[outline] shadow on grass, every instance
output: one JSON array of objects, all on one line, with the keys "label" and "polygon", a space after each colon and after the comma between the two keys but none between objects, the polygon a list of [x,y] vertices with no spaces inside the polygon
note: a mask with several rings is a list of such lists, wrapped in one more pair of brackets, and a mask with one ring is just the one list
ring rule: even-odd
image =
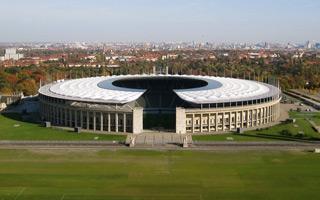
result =
[{"label": "shadow on grass", "polygon": [[40,121],[39,113],[29,113],[25,114],[17,113],[2,113],[0,114],[6,118],[21,122],[25,122],[35,124],[41,126],[42,126],[41,122]]}]

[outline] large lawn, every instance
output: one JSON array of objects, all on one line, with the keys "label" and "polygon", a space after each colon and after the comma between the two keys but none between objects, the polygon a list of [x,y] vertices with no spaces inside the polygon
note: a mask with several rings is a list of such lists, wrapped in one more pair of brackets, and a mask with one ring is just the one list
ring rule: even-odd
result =
[{"label": "large lawn", "polygon": [[21,200],[25,199],[44,200],[62,200],[81,199],[94,200],[99,199],[103,200],[120,199],[170,199],[174,200],[183,199],[194,199],[201,200],[224,199],[228,200],[269,199],[289,200],[300,199],[319,199],[320,191],[320,155],[304,152],[218,152],[170,151],[136,151],[132,150],[104,151],[97,151],[39,150],[35,151],[17,150],[0,150],[0,199]]},{"label": "large lawn", "polygon": [[301,119],[301,118],[308,119],[312,121],[314,121],[317,126],[320,126],[320,112],[291,112],[290,114],[292,118],[296,118]]},{"label": "large lawn", "polygon": [[[71,132],[63,130],[58,130],[50,128],[46,128],[42,127],[38,124],[24,122],[10,118],[0,114],[0,140],[95,140],[93,139],[100,140],[111,140],[124,141],[126,136],[112,135],[106,135],[87,133],[82,133],[78,134]],[[16,116],[12,116],[16,118]]]}]

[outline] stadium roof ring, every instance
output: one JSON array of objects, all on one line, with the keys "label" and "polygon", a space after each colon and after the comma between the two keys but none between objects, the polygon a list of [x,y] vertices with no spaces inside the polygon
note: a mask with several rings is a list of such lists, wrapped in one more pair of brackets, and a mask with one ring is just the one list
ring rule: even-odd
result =
[{"label": "stadium roof ring", "polygon": [[68,100],[76,100],[88,102],[93,102],[123,104],[131,102],[136,100],[146,92],[146,89],[138,89],[126,87],[120,87],[115,85],[114,82],[126,80],[138,80],[151,79],[174,78],[183,80],[190,79],[203,81],[207,85],[199,87],[186,89],[174,89],[174,92],[183,100],[196,104],[208,104],[228,102],[248,101],[252,100],[261,99],[274,96],[279,94],[279,89],[274,86],[254,81],[230,78],[219,77],[201,76],[175,75],[127,75],[125,76],[118,76],[102,77],[86,78],[71,80],[61,80],[41,88],[39,92],[42,94],[54,97],[57,97]]},{"label": "stadium roof ring", "polygon": [[[279,88],[268,84],[255,81],[221,77],[186,75],[124,75],[120,76],[94,77],[69,80],[60,80],[44,86],[39,89],[39,93],[43,103],[47,101],[52,101],[58,104],[66,104],[86,108],[94,108],[99,112],[99,106],[107,112],[107,106],[114,113],[119,109],[123,111],[134,110],[140,107],[145,112],[150,111],[159,112],[170,109],[176,111],[176,107],[185,109],[185,117],[181,119],[188,120],[188,114],[199,109],[209,109],[213,114],[217,109],[238,108],[241,110],[249,106],[255,106],[259,111],[255,110],[256,113],[249,117],[266,114],[268,111],[261,111],[260,107],[270,102],[272,107],[278,104],[281,97],[281,92]],[[274,119],[268,121],[273,121],[278,118],[279,113],[274,113]],[[221,110],[226,114],[230,110]],[[72,125],[77,122],[68,123],[63,124]],[[186,130],[190,132],[186,123]],[[211,128],[218,131],[218,127]],[[192,128],[191,132],[197,132]],[[233,127],[238,128],[238,124]],[[220,128],[224,131],[225,127]],[[258,123],[257,119],[254,123]],[[209,127],[207,131],[211,131]],[[59,113],[62,117],[66,118]],[[176,118],[176,124],[178,123]]]}]

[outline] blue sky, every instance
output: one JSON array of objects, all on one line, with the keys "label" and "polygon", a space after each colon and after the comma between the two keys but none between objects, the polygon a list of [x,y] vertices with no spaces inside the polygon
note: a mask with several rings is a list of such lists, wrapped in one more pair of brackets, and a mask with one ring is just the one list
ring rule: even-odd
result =
[{"label": "blue sky", "polygon": [[258,42],[262,41],[275,42],[302,42],[308,40],[320,41],[320,0],[315,0],[0,0],[0,42],[27,41],[100,41],[104,42],[111,41],[198,41],[221,42]]}]

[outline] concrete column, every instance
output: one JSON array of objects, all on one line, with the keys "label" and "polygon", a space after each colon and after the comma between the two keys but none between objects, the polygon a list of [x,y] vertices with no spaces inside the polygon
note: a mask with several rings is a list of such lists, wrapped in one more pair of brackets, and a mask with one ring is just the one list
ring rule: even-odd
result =
[{"label": "concrete column", "polygon": [[51,106],[52,118],[51,122],[52,120],[52,124],[55,124],[55,110],[53,106]]},{"label": "concrete column", "polygon": [[65,119],[64,117],[65,122],[65,126],[69,125],[68,124],[68,120],[67,122],[68,116],[67,118],[68,114],[68,110],[67,109],[63,110],[65,111]]},{"label": "concrete column", "polygon": [[60,115],[59,108],[58,107],[54,107],[54,123],[57,125],[59,125],[59,119],[60,121],[59,117]]},{"label": "concrete column", "polygon": [[218,129],[218,113],[215,113],[215,130],[217,133]]},{"label": "concrete column", "polygon": [[100,131],[103,131],[103,126],[105,125],[103,123],[104,119],[102,111],[100,114]]},{"label": "concrete column", "polygon": [[244,124],[243,119],[243,112],[241,109],[240,114],[240,128],[243,128],[243,122]]},{"label": "concrete column", "polygon": [[[181,134],[186,134],[186,116],[185,109],[183,108],[176,108],[176,133]],[[201,119],[201,133],[202,131],[202,118]],[[200,115],[202,116],[202,114]]]},{"label": "concrete column", "polygon": [[108,115],[108,132],[111,132],[111,116],[109,112]]},{"label": "concrete column", "polygon": [[143,129],[143,108],[135,108],[133,111],[133,133],[136,134],[142,133]]},{"label": "concrete column", "polygon": [[78,127],[78,116],[77,115],[78,111],[76,110],[74,110],[74,115],[75,113],[74,117],[75,115],[75,127]]},{"label": "concrete column", "polygon": [[88,131],[90,127],[89,125],[90,121],[89,113],[87,110],[86,116],[87,114],[86,121],[87,125],[86,126]]},{"label": "concrete column", "polygon": [[80,125],[82,129],[83,127],[83,111],[80,111]]},{"label": "concrete column", "polygon": [[231,128],[232,124],[232,112],[229,112],[229,129],[231,132],[232,128],[232,126]]},{"label": "concrete column", "polygon": [[222,116],[222,131],[225,131],[225,114],[223,111]]},{"label": "concrete column", "polygon": [[194,131],[195,129],[195,116],[196,115],[192,114],[192,133],[196,132]]},{"label": "concrete column", "polygon": [[93,112],[93,131],[96,131],[96,112]]},{"label": "concrete column", "polygon": [[115,130],[117,134],[119,131],[119,117],[118,113],[115,113]]},{"label": "concrete column", "polygon": [[53,125],[54,122],[54,111],[52,106],[50,106],[50,120]]},{"label": "concrete column", "polygon": [[63,123],[63,108],[60,108],[60,125],[63,125],[64,121]]},{"label": "concrete column", "polygon": [[[211,113],[209,113],[208,116],[208,131],[210,134],[211,130]],[[210,104],[209,103],[209,105],[210,105]]]},{"label": "concrete column", "polygon": [[56,117],[57,113],[57,108],[55,107],[53,107],[53,121],[56,126],[57,122],[56,124],[57,119]]},{"label": "concrete column", "polygon": [[235,129],[239,128],[238,127],[237,124],[238,126],[238,122],[237,115],[238,117],[238,112],[236,110],[235,115]]},{"label": "concrete column", "polygon": [[263,108],[260,108],[260,125],[263,125]]},{"label": "concrete column", "polygon": [[203,131],[203,115],[201,112],[200,117],[200,133],[204,132]]},{"label": "concrete column", "polygon": [[250,127],[249,126],[249,110],[247,110],[246,113],[246,128]]},{"label": "concrete column", "polygon": [[123,116],[123,132],[126,133],[126,123],[127,125],[126,120],[126,113],[124,113]]},{"label": "concrete column", "polygon": [[49,112],[48,117],[48,118],[50,122],[53,122],[52,119],[51,107],[49,104],[48,109],[48,114]]},{"label": "concrete column", "polygon": [[72,127],[72,110],[70,108],[69,113],[69,127]]}]

